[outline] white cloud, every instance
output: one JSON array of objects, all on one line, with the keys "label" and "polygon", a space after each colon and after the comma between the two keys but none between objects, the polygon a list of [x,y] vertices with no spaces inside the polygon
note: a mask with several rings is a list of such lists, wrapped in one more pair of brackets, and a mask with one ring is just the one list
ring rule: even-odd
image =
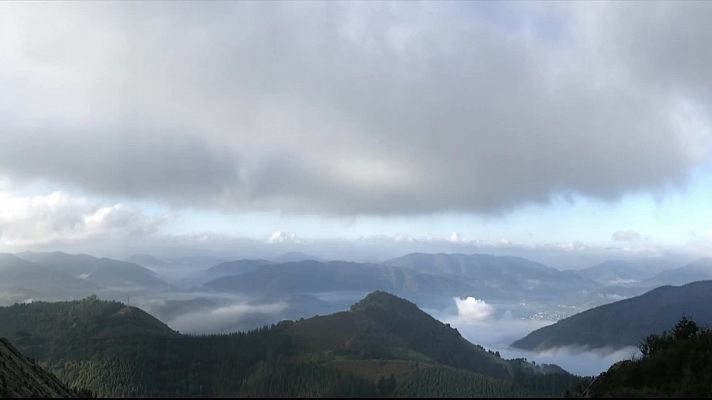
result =
[{"label": "white cloud", "polygon": [[297,243],[300,242],[295,233],[284,232],[280,231],[275,231],[268,239],[268,243]]},{"label": "white cloud", "polygon": [[488,319],[494,312],[494,308],[483,300],[472,297],[463,298],[454,298],[458,311],[458,315],[459,319],[465,322],[480,322]]},{"label": "white cloud", "polygon": [[416,240],[414,237],[407,233],[401,232],[394,234],[393,239],[397,242],[415,242]]},{"label": "white cloud", "polygon": [[457,232],[452,232],[448,239],[450,242],[459,243],[463,241],[463,240],[459,233]]},{"label": "white cloud", "polygon": [[627,242],[640,240],[642,237],[640,233],[634,230],[620,230],[613,233],[611,238],[615,241],[622,241]]},{"label": "white cloud", "polygon": [[120,238],[144,236],[154,233],[163,221],[163,217],[150,217],[137,210],[122,204],[103,206],[83,197],[73,197],[61,191],[57,191],[48,195],[28,196],[16,196],[6,192],[0,192],[0,245],[8,247],[29,247],[42,244],[71,242],[99,238]]}]

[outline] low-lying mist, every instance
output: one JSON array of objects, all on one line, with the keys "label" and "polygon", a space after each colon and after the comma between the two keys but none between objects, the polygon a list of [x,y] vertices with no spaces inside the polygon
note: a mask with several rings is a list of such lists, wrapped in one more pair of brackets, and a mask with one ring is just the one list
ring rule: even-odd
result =
[{"label": "low-lying mist", "polygon": [[247,330],[272,323],[287,308],[288,304],[282,300],[274,303],[255,304],[245,303],[237,303],[205,310],[192,311],[178,316],[167,323],[171,328],[183,333],[196,334],[226,333],[241,330]]},{"label": "low-lying mist", "polygon": [[504,358],[523,358],[540,363],[556,364],[568,371],[574,374],[584,376],[595,376],[609,369],[610,366],[619,361],[633,358],[641,354],[636,347],[630,346],[618,349],[607,348],[593,349],[588,349],[567,346],[541,352],[532,352],[510,348],[497,349]]},{"label": "low-lying mist", "polygon": [[525,336],[532,331],[554,323],[554,320],[541,320],[512,317],[512,310],[499,310],[496,305],[488,304],[483,300],[470,297],[466,299],[454,299],[457,309],[457,313],[447,313],[433,315],[438,319],[458,329],[462,336],[472,343],[478,344],[490,350],[498,351],[503,358],[523,358],[541,364],[556,364],[568,371],[575,374],[585,376],[597,375],[606,370],[616,362],[640,355],[636,347],[588,349],[590,348],[567,346],[541,352],[528,351],[509,347],[512,342]]}]

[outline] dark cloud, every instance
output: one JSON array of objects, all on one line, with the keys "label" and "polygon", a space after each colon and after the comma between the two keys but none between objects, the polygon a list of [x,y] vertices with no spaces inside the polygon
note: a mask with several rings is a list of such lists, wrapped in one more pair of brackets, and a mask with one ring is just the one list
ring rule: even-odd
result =
[{"label": "dark cloud", "polygon": [[97,193],[158,200],[172,205],[240,210],[274,209],[325,214],[403,214],[455,210],[491,213],[569,193],[612,200],[632,191],[652,191],[683,181],[688,171],[707,155],[710,58],[702,45],[712,32],[707,23],[712,7],[704,3],[667,5],[605,4],[507,8],[518,17],[505,19],[489,6],[397,3],[247,3],[119,3],[30,5],[3,3],[0,23],[5,33],[0,41],[1,104],[0,171],[14,178],[47,180]]}]

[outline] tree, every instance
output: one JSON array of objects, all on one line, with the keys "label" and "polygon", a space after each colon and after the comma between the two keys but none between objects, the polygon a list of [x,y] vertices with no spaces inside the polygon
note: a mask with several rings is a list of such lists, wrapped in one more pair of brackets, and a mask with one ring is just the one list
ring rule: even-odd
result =
[{"label": "tree", "polygon": [[676,324],[673,330],[673,335],[676,340],[684,340],[689,339],[697,335],[700,330],[698,326],[694,321],[690,319],[685,316],[683,316]]},{"label": "tree", "polygon": [[700,333],[700,328],[694,321],[685,316],[683,316],[675,325],[671,332],[665,331],[659,335],[652,334],[644,338],[640,343],[638,347],[644,357],[648,357],[660,351],[671,347],[675,342],[687,340],[694,338]]}]

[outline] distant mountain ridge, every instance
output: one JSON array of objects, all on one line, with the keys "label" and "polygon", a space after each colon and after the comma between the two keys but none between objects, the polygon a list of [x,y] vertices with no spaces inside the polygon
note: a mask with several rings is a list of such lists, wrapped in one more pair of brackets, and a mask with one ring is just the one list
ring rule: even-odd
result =
[{"label": "distant mountain ridge", "polygon": [[712,258],[703,258],[684,265],[680,267],[660,272],[651,279],[653,285],[665,284],[672,285],[680,285],[695,281],[706,280],[712,280]]},{"label": "distant mountain ridge", "polygon": [[133,286],[165,289],[169,287],[166,283],[159,279],[154,272],[138,264],[106,258],[102,258],[81,254],[76,255],[59,252],[27,252],[18,254],[20,257],[48,268],[68,274],[95,284],[109,287],[120,286],[132,287]]},{"label": "distant mountain ridge", "polygon": [[318,257],[301,252],[297,251],[293,251],[291,252],[285,253],[273,258],[270,258],[270,260],[276,263],[287,263],[291,262],[312,261],[325,261]]},{"label": "distant mountain ridge", "polygon": [[12,254],[0,254],[0,300],[10,302],[24,301],[34,298],[43,298],[58,299],[66,296],[83,297],[93,292],[99,287],[95,284],[72,276],[66,273],[31,262]]},{"label": "distant mountain ridge", "polygon": [[611,260],[577,271],[579,275],[602,284],[615,286],[622,285],[624,286],[638,283],[652,279],[658,274],[671,268],[669,260],[644,260]]},{"label": "distant mountain ridge", "polygon": [[578,299],[590,296],[592,292],[600,288],[599,284],[581,277],[570,271],[561,271],[521,257],[497,256],[482,254],[439,254],[413,253],[405,256],[385,261],[386,265],[411,269],[422,273],[439,274],[458,280],[472,286],[477,297],[488,299],[509,299],[516,298],[545,299],[571,297]]},{"label": "distant mountain ridge", "polygon": [[454,296],[466,295],[473,292],[473,288],[466,284],[443,276],[424,274],[410,269],[383,265],[336,261],[322,262],[308,260],[299,262],[263,265],[252,271],[236,276],[225,276],[206,283],[206,287],[216,290],[249,293],[291,293],[327,292],[344,291],[357,291],[368,292],[376,290],[384,290],[400,294],[411,293],[443,296],[449,300]]},{"label": "distant mountain ridge", "polygon": [[222,276],[238,275],[251,272],[256,270],[263,266],[268,265],[276,264],[276,262],[263,259],[239,259],[239,260],[224,262],[209,268],[205,271],[210,275],[219,277]]},{"label": "distant mountain ridge", "polygon": [[137,264],[146,267],[150,267],[163,266],[167,264],[167,262],[156,257],[150,254],[134,254],[125,259],[126,262]]}]

